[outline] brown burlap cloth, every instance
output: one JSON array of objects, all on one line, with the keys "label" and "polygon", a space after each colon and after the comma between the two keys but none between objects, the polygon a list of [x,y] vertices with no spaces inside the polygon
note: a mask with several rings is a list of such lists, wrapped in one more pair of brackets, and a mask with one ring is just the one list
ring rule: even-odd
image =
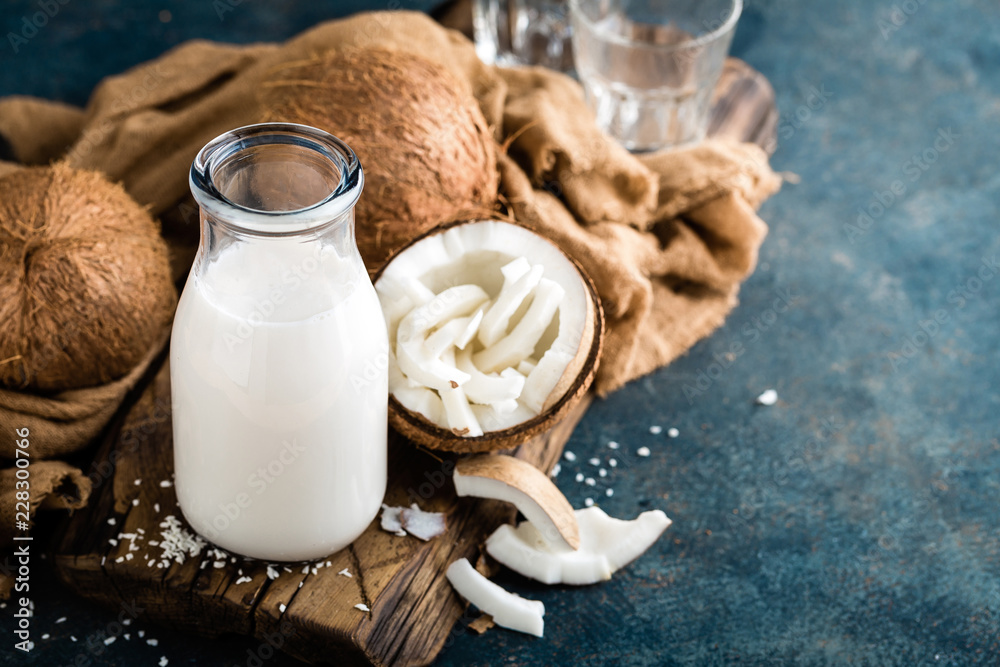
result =
[{"label": "brown burlap cloth", "polygon": [[[280,65],[325,51],[367,46],[393,48],[433,59],[452,71],[476,98],[500,145],[501,196],[518,222],[554,240],[585,267],[602,297],[609,326],[596,388],[601,395],[672,360],[718,326],[735,303],[740,282],[752,271],[767,228],[754,211],[781,183],[768,166],[766,154],[755,145],[711,140],[695,147],[636,158],[598,132],[578,84],[566,77],[543,69],[504,70],[481,64],[469,39],[414,12],[383,12],[322,24],[284,43],[240,46],[196,41],[185,43],[153,61],[101,81],[84,110],[24,97],[0,99],[0,130],[21,162],[37,164],[64,158],[73,166],[101,170],[164,220],[165,236],[197,243],[197,216],[188,197],[187,173],[195,154],[206,142],[229,129],[259,121],[258,84]],[[43,452],[43,439],[57,455],[84,445],[97,431],[80,426],[88,418],[103,426],[107,413],[68,392],[45,406],[41,424],[32,427],[34,452]],[[32,487],[54,489],[75,473],[56,464],[48,473],[35,470]],[[13,399],[7,392],[0,394],[0,423],[5,434],[25,424],[8,422]],[[86,499],[86,485],[81,483],[71,496]],[[104,406],[116,407],[122,399],[116,393]],[[0,499],[5,523],[8,497]]]}]

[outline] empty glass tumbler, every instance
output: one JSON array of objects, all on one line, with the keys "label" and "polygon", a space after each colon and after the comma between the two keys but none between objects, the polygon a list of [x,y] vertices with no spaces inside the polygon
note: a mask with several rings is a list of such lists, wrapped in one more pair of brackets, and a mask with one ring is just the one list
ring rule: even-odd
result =
[{"label": "empty glass tumbler", "polygon": [[584,87],[589,105],[594,112],[599,126],[631,151],[650,151],[697,142],[704,139],[713,90],[718,81],[742,7],[742,0],[569,0],[576,71]]},{"label": "empty glass tumbler", "polygon": [[504,66],[539,65],[563,72],[570,72],[573,68],[573,61],[567,0],[473,0],[473,20],[476,49],[479,56],[486,63]]}]

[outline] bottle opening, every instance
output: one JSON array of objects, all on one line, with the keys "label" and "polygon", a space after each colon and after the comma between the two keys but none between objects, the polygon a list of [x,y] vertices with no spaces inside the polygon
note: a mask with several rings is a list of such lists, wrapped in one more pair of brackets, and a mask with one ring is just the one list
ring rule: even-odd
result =
[{"label": "bottle opening", "polygon": [[242,127],[219,136],[201,150],[192,165],[190,180],[192,192],[201,207],[208,213],[236,228],[257,233],[282,235],[304,231],[337,219],[353,209],[363,186],[363,173],[356,155],[347,145],[332,135],[312,127],[286,123],[266,123]]}]

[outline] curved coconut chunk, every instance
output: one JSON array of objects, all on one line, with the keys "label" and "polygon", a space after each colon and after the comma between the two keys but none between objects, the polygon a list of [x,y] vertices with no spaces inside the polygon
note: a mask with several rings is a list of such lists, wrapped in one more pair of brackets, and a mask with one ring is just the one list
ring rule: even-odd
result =
[{"label": "curved coconut chunk", "polygon": [[531,270],[531,266],[526,257],[521,256],[514,259],[501,267],[500,270],[505,282],[514,283]]},{"label": "curved coconut chunk", "polygon": [[453,477],[457,495],[496,499],[512,503],[529,520],[540,530],[554,551],[570,551],[580,546],[579,529],[571,505],[548,476],[526,461],[505,455],[480,455],[460,460],[456,464]]},{"label": "curved coconut chunk", "polygon": [[452,563],[446,572],[446,577],[459,594],[482,611],[491,615],[496,624],[506,628],[541,637],[544,629],[544,606],[542,602],[526,599],[509,592],[491,581],[474,569],[467,559],[463,558]]},{"label": "curved coconut chunk", "polygon": [[427,337],[425,344],[429,355],[433,357],[438,357],[449,347],[454,346],[460,349],[465,349],[469,342],[475,334],[477,328],[483,316],[484,309],[481,305],[473,314],[469,316],[456,318],[445,323],[435,331]]},{"label": "curved coconut chunk", "polygon": [[506,524],[499,527],[486,541],[486,550],[496,560],[518,573],[546,584],[586,585],[609,579],[614,572],[631,562],[647,550],[672,522],[661,510],[646,511],[630,522],[610,517],[597,506],[575,511],[580,531],[580,549],[570,552],[553,549],[530,520],[523,522],[516,527]]},{"label": "curved coconut chunk", "polygon": [[542,265],[532,266],[529,271],[521,273],[521,269],[529,263],[522,257],[504,266],[501,271],[504,275],[504,283],[498,296],[485,315],[478,333],[479,340],[487,347],[492,345],[502,338],[507,331],[511,318],[539,283],[544,270]]},{"label": "curved coconut chunk", "polygon": [[497,404],[489,405],[471,404],[471,408],[476,416],[484,432],[498,431],[513,427],[534,417],[535,413],[518,401],[514,401],[516,405],[512,411],[505,411],[508,405],[501,405],[502,409],[496,408]]},{"label": "curved coconut chunk", "polygon": [[443,402],[438,393],[425,387],[401,387],[391,392],[395,399],[406,409],[419,414],[435,424],[444,424],[446,419]]},{"label": "curved coconut chunk", "polygon": [[458,285],[442,292],[427,303],[413,310],[402,319],[397,330],[397,358],[400,368],[406,376],[428,387],[439,390],[460,385],[468,381],[469,376],[455,368],[453,364],[447,364],[428,353],[425,343],[429,330],[445,321],[467,314],[487,300],[488,296],[481,287],[474,285]]},{"label": "curved coconut chunk", "polygon": [[429,356],[434,357],[439,357],[448,348],[453,346],[457,337],[463,333],[467,325],[466,318],[456,318],[444,324],[426,338],[425,343],[425,347]]},{"label": "curved coconut chunk", "polygon": [[460,387],[439,390],[440,396],[444,406],[445,418],[448,428],[458,435],[469,437],[477,437],[483,435],[483,431],[469,404],[464,392]]},{"label": "curved coconut chunk", "polygon": [[492,345],[477,353],[474,357],[475,365],[485,372],[497,371],[507,367],[516,366],[519,362],[532,354],[536,345],[549,326],[565,294],[565,289],[556,282],[546,279],[541,279],[535,291],[531,306],[509,334]]},{"label": "curved coconut chunk", "polygon": [[466,348],[476,334],[484,316],[486,306],[488,303],[480,306],[472,316],[465,318],[466,324],[465,330],[456,338],[454,343],[457,348],[461,350]]},{"label": "curved coconut chunk", "polygon": [[400,279],[402,288],[413,303],[416,308],[429,302],[435,298],[434,292],[417,278],[410,276],[406,276]]},{"label": "curved coconut chunk", "polygon": [[538,362],[532,358],[528,358],[523,360],[517,365],[516,370],[520,373],[525,376],[529,376],[532,371],[536,366]]},{"label": "curved coconut chunk", "polygon": [[459,370],[468,374],[471,378],[461,386],[470,401],[481,404],[491,404],[518,398],[522,392],[525,382],[525,377],[512,369],[505,369],[504,373],[492,376],[481,373],[472,360],[472,349],[468,347],[455,354],[456,365]]},{"label": "curved coconut chunk", "polygon": [[520,404],[517,399],[511,399],[489,403],[488,405],[491,408],[501,415],[506,415],[516,410]]},{"label": "curved coconut chunk", "polygon": [[561,378],[564,371],[575,355],[575,351],[568,351],[561,348],[561,344],[558,340],[556,344],[545,352],[541,359],[528,375],[520,399],[526,406],[538,413],[544,411],[546,401]]}]

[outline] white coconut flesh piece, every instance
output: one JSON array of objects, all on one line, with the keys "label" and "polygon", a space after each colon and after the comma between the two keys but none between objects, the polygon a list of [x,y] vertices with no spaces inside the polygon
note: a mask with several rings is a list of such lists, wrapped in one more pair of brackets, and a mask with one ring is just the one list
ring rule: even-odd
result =
[{"label": "white coconut flesh piece", "polygon": [[490,614],[497,625],[513,630],[541,637],[544,630],[544,606],[543,602],[526,599],[504,589],[491,581],[474,569],[467,559],[463,558],[451,563],[446,572],[446,576],[458,594],[484,612]]},{"label": "white coconut flesh piece", "polygon": [[478,333],[479,340],[487,347],[491,346],[503,337],[507,330],[511,319],[538,284],[544,271],[543,265],[535,265],[526,271],[522,270],[528,267],[527,259],[521,257],[501,268],[501,272],[504,277],[504,283],[499,294],[486,313]]},{"label": "white coconut flesh piece", "polygon": [[486,541],[486,551],[500,563],[525,576],[547,584],[587,585],[610,579],[613,573],[634,560],[648,549],[672,522],[661,510],[647,511],[630,521],[616,519],[609,516],[597,506],[575,511],[580,533],[580,549],[569,552],[552,546],[535,523],[529,519],[514,527],[508,524],[500,526]]},{"label": "white coconut flesh piece", "polygon": [[481,306],[470,316],[453,319],[440,327],[428,337],[425,343],[429,355],[433,357],[440,357],[448,348],[453,346],[460,350],[464,350],[475,334],[484,315],[484,310]]},{"label": "white coconut flesh piece", "polygon": [[428,541],[444,533],[447,527],[444,513],[426,512],[422,510],[414,503],[408,508],[400,508],[399,516],[402,529],[407,533],[424,541]]},{"label": "white coconut flesh piece", "polygon": [[443,404],[445,415],[445,420],[449,429],[458,435],[473,437],[480,436],[484,433],[478,420],[470,405],[466,396],[461,387],[440,390],[439,393]]},{"label": "white coconut flesh piece", "polygon": [[[406,410],[420,414],[443,429],[463,431],[467,436],[512,428],[535,417],[558,401],[573,383],[580,368],[580,350],[586,334],[593,331],[594,306],[590,292],[574,264],[554,245],[529,231],[508,223],[490,221],[458,225],[423,239],[398,253],[384,269],[376,284],[390,333],[390,392]],[[422,386],[439,394],[444,407],[444,391],[461,387],[471,410],[459,409],[457,393],[447,399],[451,409],[435,410],[427,396],[398,390]],[[473,426],[473,418],[480,423],[481,431]],[[412,409],[417,402],[425,409]]]},{"label": "white coconut flesh piece", "polygon": [[400,507],[390,507],[383,503],[380,523],[380,527],[384,530],[399,536],[404,536],[407,534],[403,529],[401,519],[401,514],[404,508]]},{"label": "white coconut flesh piece", "polygon": [[513,367],[532,354],[538,342],[551,324],[565,294],[565,289],[552,280],[543,279],[539,282],[530,306],[527,311],[510,333],[492,345],[476,353],[473,358],[477,366],[487,372],[499,371],[504,368]]},{"label": "white coconut flesh piece", "polygon": [[488,375],[480,371],[473,361],[471,347],[455,353],[456,367],[471,377],[462,387],[469,399],[480,404],[492,404],[518,398],[522,393],[526,378],[515,369],[507,367],[498,374]]},{"label": "white coconut flesh piece", "polygon": [[539,530],[555,552],[572,551],[580,546],[579,530],[576,517],[570,504],[549,477],[526,461],[505,455],[479,455],[459,460],[456,464],[453,479],[457,495],[494,499],[511,503]]},{"label": "white coconut flesh piece", "polygon": [[420,414],[433,423],[443,423],[445,419],[445,410],[442,398],[438,393],[425,387],[409,387],[403,386],[391,390],[399,403],[412,412]]},{"label": "white coconut flesh piece", "polygon": [[446,364],[439,358],[429,354],[425,345],[426,339],[431,329],[446,321],[468,314],[489,298],[484,289],[472,284],[465,284],[448,288],[423,305],[413,310],[401,319],[396,334],[396,358],[402,372],[411,379],[427,387],[438,390],[457,387],[470,379],[468,375],[460,371],[452,364]]}]

